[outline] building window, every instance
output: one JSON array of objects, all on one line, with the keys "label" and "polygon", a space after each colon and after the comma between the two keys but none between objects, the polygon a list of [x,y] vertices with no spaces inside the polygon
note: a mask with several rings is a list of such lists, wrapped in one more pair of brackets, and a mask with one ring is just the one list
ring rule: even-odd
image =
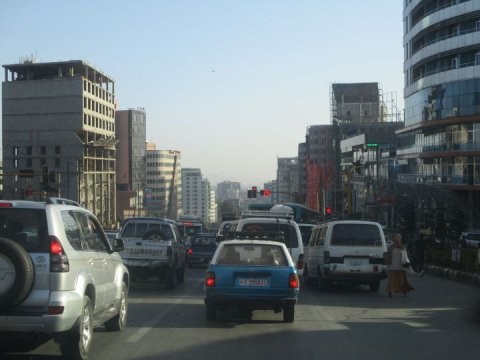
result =
[{"label": "building window", "polygon": [[18,159],[14,159],[13,162],[13,166],[14,168],[18,168]]},{"label": "building window", "polygon": [[61,153],[61,149],[59,145],[56,145],[55,148],[55,154],[60,154]]},{"label": "building window", "polygon": [[32,155],[32,146],[27,146],[27,155]]},{"label": "building window", "polygon": [[32,167],[32,160],[33,159],[29,158],[27,160],[27,167],[31,167],[30,168]]},{"label": "building window", "polygon": [[45,158],[41,158],[40,160],[40,164],[43,165],[47,164],[46,163],[46,159]]},{"label": "building window", "polygon": [[18,148],[19,147],[15,146],[12,148],[12,152],[14,156],[18,156]]},{"label": "building window", "polygon": [[41,155],[45,155],[46,153],[46,146],[41,146],[40,153],[41,151]]},{"label": "building window", "polygon": [[475,57],[475,65],[480,65],[480,52],[476,52]]},{"label": "building window", "polygon": [[58,168],[60,167],[60,158],[55,158],[55,167]]}]

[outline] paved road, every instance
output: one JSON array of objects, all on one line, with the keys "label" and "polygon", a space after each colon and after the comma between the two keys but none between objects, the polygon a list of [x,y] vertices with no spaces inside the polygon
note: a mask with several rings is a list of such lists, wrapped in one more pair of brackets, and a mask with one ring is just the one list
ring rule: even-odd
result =
[{"label": "paved road", "polygon": [[[379,293],[372,293],[365,287],[338,286],[328,291],[319,291],[313,286],[304,286],[301,291],[295,322],[290,324],[283,323],[281,314],[263,311],[254,312],[252,322],[245,322],[236,314],[228,314],[216,322],[206,322],[204,313],[202,279],[204,270],[200,269],[189,269],[185,283],[170,292],[158,284],[133,284],[130,294],[130,309],[128,327],[124,333],[108,333],[99,328],[95,333],[91,351],[91,360],[114,359],[118,360],[129,359],[149,360],[158,359],[232,360],[275,359],[303,360],[314,359],[382,359],[480,359],[480,324],[476,321],[480,296],[480,287],[469,285],[427,275],[423,277],[411,277],[411,283],[417,289],[406,297],[401,296],[387,297],[384,291],[385,281]],[[8,354],[5,359],[53,360],[59,358],[58,346],[48,339],[30,352]]]}]

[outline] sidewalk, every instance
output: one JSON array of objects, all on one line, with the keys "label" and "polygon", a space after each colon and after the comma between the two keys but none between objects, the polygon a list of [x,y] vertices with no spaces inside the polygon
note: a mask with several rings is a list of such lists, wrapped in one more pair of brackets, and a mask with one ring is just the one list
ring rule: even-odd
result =
[{"label": "sidewalk", "polygon": [[460,271],[458,270],[431,265],[425,265],[425,272],[432,275],[449,279],[462,282],[468,283],[474,285],[480,286],[480,274],[478,273]]}]

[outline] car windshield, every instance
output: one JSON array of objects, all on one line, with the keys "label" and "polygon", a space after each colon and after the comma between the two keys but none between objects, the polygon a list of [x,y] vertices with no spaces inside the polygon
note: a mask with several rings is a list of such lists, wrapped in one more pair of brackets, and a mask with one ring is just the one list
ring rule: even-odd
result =
[{"label": "car windshield", "polygon": [[219,254],[217,260],[217,264],[228,265],[247,265],[270,266],[287,266],[288,264],[284,251],[280,246],[259,244],[227,244],[229,245],[224,245]]},{"label": "car windshield", "polygon": [[331,244],[341,246],[382,246],[380,231],[376,225],[364,224],[335,224],[333,230]]},{"label": "car windshield", "polygon": [[469,240],[480,240],[480,233],[470,233],[466,235],[466,239]]}]

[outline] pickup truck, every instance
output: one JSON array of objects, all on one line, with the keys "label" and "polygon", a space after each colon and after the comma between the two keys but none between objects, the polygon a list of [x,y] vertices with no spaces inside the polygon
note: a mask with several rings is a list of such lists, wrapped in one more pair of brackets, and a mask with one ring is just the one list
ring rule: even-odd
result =
[{"label": "pickup truck", "polygon": [[159,281],[165,282],[168,289],[174,289],[176,284],[184,282],[184,276],[186,265],[186,250],[181,238],[181,236],[175,221],[152,217],[138,217],[126,219],[117,237],[123,240],[125,245],[124,250],[121,256],[130,273],[133,280],[146,280],[152,277],[157,277]]}]

